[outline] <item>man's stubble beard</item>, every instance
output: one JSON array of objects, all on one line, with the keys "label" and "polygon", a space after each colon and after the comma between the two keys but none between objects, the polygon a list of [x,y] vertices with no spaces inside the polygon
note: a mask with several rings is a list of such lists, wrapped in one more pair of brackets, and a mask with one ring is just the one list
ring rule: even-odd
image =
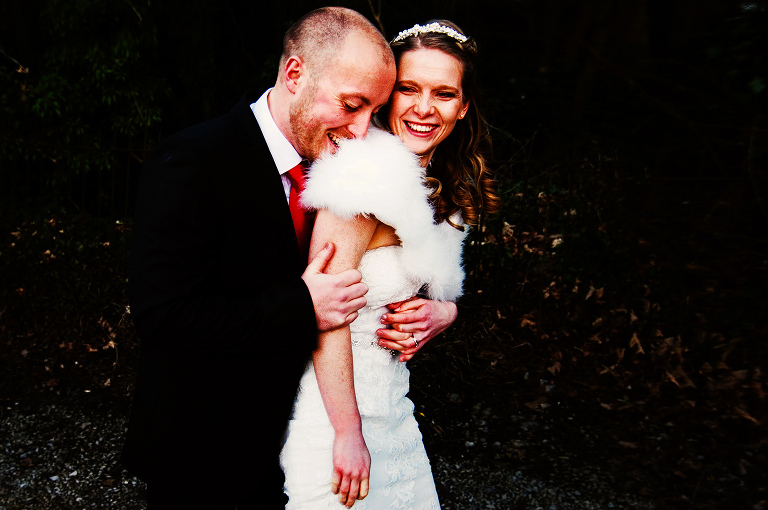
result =
[{"label": "man's stubble beard", "polygon": [[312,118],[311,113],[315,100],[318,87],[316,81],[311,81],[303,92],[300,98],[289,108],[289,120],[297,145],[297,150],[302,158],[312,161],[320,156],[321,149],[315,146],[321,142],[324,136],[322,127]]}]

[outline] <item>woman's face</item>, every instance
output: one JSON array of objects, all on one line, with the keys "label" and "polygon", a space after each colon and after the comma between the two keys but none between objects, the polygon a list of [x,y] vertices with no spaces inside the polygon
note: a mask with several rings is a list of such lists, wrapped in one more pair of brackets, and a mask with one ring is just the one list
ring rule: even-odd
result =
[{"label": "woman's face", "polygon": [[453,130],[457,120],[463,118],[469,108],[469,102],[464,100],[461,84],[462,80],[462,63],[454,57],[438,49],[420,48],[402,54],[398,63],[397,78],[390,100],[389,125],[394,134],[398,135],[413,152],[420,156],[422,166],[426,166],[431,158],[436,148]]}]

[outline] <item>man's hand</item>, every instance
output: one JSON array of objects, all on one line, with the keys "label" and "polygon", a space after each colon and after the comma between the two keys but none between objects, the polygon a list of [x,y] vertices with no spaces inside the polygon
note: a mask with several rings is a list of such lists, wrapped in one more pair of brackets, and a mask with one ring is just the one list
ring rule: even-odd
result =
[{"label": "man's hand", "polygon": [[333,449],[333,472],[331,488],[332,492],[339,495],[339,502],[349,508],[353,506],[356,500],[362,500],[368,495],[371,458],[361,432],[359,429],[348,434],[336,434]]},{"label": "man's hand", "polygon": [[315,311],[319,331],[329,331],[350,324],[358,315],[358,310],[364,306],[367,302],[364,296],[368,289],[367,285],[361,282],[362,276],[358,270],[352,269],[332,275],[323,272],[333,255],[335,247],[332,243],[327,243],[312,260],[302,275],[303,279],[309,290]]},{"label": "man's hand", "polygon": [[379,339],[379,346],[402,352],[398,360],[404,362],[410,360],[417,351],[430,340],[444,331],[454,322],[457,317],[458,311],[455,303],[448,301],[435,301],[418,298],[413,298],[405,301],[388,305],[387,307],[394,312],[383,315],[380,322],[385,325],[392,325],[392,329],[380,329],[376,332]]}]

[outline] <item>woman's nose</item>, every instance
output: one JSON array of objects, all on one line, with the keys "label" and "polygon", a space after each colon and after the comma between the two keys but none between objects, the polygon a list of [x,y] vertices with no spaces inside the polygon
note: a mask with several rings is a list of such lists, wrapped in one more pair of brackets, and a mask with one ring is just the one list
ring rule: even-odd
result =
[{"label": "woman's nose", "polygon": [[432,102],[430,96],[423,94],[418,97],[416,103],[414,107],[415,112],[420,115],[427,115],[431,113],[432,107]]}]

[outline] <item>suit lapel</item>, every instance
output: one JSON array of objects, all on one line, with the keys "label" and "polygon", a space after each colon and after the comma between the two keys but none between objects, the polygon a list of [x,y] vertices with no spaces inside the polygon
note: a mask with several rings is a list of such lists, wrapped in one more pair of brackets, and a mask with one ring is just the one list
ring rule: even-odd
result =
[{"label": "suit lapel", "polygon": [[282,181],[257,122],[249,105],[258,99],[258,95],[246,94],[228,114],[234,127],[233,134],[237,139],[232,146],[232,154],[223,158],[228,162],[221,169],[229,175],[225,178],[232,181],[226,186],[225,195],[222,199],[222,206],[233,209],[229,217],[239,218],[234,222],[242,228],[239,235],[252,236],[259,241],[259,250],[268,247],[272,252],[282,254],[282,265],[301,274],[306,266],[306,260],[300,260],[298,247],[289,208],[284,191]]}]

